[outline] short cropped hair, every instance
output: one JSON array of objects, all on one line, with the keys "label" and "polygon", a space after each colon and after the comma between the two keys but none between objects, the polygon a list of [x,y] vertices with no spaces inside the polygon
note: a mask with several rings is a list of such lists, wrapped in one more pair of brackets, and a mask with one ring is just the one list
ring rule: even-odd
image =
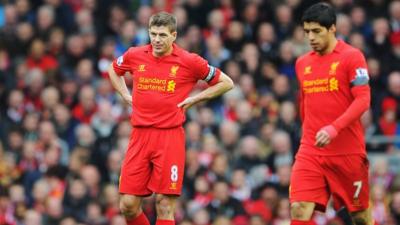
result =
[{"label": "short cropped hair", "polygon": [[165,12],[162,12],[152,15],[149,21],[149,28],[153,26],[165,26],[169,28],[170,32],[175,32],[177,29],[177,20],[175,16],[171,14]]},{"label": "short cropped hair", "polygon": [[304,13],[301,20],[302,24],[306,22],[315,22],[320,24],[320,25],[329,29],[331,26],[336,24],[336,14],[334,8],[330,5],[326,3],[317,3],[308,8]]}]

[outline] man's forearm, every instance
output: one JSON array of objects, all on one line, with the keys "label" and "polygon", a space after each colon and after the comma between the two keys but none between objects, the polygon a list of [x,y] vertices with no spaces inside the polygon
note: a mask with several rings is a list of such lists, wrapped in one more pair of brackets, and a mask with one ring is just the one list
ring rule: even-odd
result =
[{"label": "man's forearm", "polygon": [[332,124],[338,132],[349,125],[350,124],[360,118],[363,113],[367,110],[368,110],[370,103],[370,89],[368,88],[359,87],[359,89],[352,91],[356,93],[356,96],[354,100],[347,109],[339,118],[335,120]]},{"label": "man's forearm", "polygon": [[223,94],[233,88],[233,82],[230,81],[232,80],[228,80],[226,81],[220,82],[216,84],[213,86],[211,86],[194,96],[194,97],[196,100],[196,102],[199,102],[209,100]]},{"label": "man's forearm", "polygon": [[125,82],[124,77],[118,76],[115,72],[112,66],[113,65],[111,65],[108,70],[110,79],[112,85],[118,93],[122,96],[130,95],[130,93]]}]

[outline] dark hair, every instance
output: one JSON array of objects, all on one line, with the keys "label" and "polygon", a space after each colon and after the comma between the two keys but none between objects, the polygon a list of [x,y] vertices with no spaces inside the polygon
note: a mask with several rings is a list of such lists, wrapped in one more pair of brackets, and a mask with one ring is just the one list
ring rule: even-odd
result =
[{"label": "dark hair", "polygon": [[175,32],[177,29],[177,20],[175,16],[166,12],[162,12],[152,15],[149,21],[149,28],[153,26],[164,26],[168,27],[171,32]]},{"label": "dark hair", "polygon": [[326,3],[317,3],[308,8],[303,14],[301,21],[302,25],[305,22],[315,22],[320,24],[320,25],[329,29],[331,26],[336,24],[336,15],[335,11],[332,6]]}]

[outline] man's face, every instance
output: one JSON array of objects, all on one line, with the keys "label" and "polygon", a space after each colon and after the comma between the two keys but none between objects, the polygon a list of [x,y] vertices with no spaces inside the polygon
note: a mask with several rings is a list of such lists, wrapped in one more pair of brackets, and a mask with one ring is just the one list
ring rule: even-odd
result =
[{"label": "man's face", "polygon": [[319,53],[324,53],[327,49],[329,45],[331,35],[334,35],[336,30],[335,26],[333,25],[328,30],[326,27],[322,26],[318,23],[314,22],[304,22],[303,27],[305,34],[309,41],[310,45],[314,51],[318,52]]},{"label": "man's face", "polygon": [[171,32],[168,27],[164,26],[151,26],[149,30],[149,35],[151,42],[151,43],[153,50],[153,54],[156,56],[162,56],[169,53],[172,49],[172,45],[176,38],[176,36],[177,32]]}]

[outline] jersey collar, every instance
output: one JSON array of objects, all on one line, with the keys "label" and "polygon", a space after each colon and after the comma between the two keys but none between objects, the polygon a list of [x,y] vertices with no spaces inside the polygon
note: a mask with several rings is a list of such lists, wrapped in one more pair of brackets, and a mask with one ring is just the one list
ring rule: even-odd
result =
[{"label": "jersey collar", "polygon": [[343,40],[337,40],[337,43],[333,51],[333,52],[340,53],[344,48],[344,44]]},{"label": "jersey collar", "polygon": [[[344,45],[345,45],[343,41],[344,40],[337,40],[336,46],[335,47],[332,52],[333,53],[339,53],[344,49]],[[317,52],[313,51],[312,50],[312,55],[317,55]],[[329,54],[331,54],[330,52]]]}]

